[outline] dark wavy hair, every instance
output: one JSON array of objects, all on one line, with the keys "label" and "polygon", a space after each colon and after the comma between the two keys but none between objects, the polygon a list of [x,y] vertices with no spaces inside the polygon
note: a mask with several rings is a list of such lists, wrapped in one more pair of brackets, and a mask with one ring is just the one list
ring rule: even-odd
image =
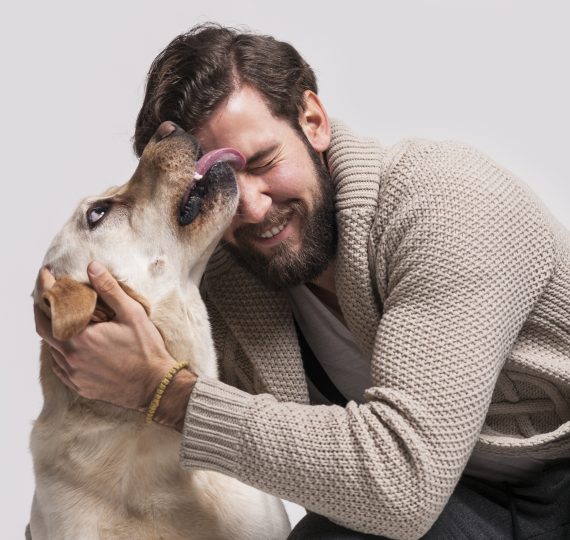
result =
[{"label": "dark wavy hair", "polygon": [[139,157],[161,121],[172,120],[191,133],[199,128],[215,109],[242,85],[249,84],[260,92],[273,115],[287,120],[294,129],[301,131],[299,124],[299,112],[304,109],[304,92],[309,89],[317,93],[317,82],[314,72],[293,46],[269,36],[257,34],[211,23],[194,26],[190,31],[176,37],[153,61],[148,74],[144,101],[137,118],[133,145],[135,152]]}]

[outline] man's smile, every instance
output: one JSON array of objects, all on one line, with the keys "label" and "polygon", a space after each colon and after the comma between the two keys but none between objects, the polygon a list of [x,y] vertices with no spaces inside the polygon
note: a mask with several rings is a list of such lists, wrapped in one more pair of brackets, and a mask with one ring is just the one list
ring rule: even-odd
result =
[{"label": "man's smile", "polygon": [[286,219],[279,225],[275,225],[258,236],[261,238],[263,238],[267,239],[272,238],[279,234],[285,227],[288,223],[290,219]]}]

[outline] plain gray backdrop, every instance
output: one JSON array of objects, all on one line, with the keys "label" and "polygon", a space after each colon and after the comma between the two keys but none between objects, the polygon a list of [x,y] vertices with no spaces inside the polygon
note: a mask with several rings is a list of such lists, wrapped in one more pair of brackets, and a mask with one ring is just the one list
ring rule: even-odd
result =
[{"label": "plain gray backdrop", "polygon": [[[39,339],[34,331],[30,293],[46,247],[80,198],[128,180],[137,163],[130,146],[135,119],[142,100],[146,73],[152,60],[172,38],[198,22],[212,20],[231,25],[244,25],[293,43],[316,70],[324,103],[332,116],[340,118],[359,133],[373,136],[388,146],[407,136],[461,140],[475,145],[526,180],[558,218],[569,227],[569,164],[570,86],[568,74],[570,39],[568,29],[570,10],[566,1],[448,0],[412,0],[331,2],[290,0],[284,3],[261,1],[106,1],[90,2],[65,1],[4,3],[0,9],[2,202],[1,221],[2,374],[1,379],[2,539],[22,538],[34,487],[28,440],[32,422],[41,409],[42,399],[38,378]],[[290,506],[294,521],[302,514],[298,507]]]}]

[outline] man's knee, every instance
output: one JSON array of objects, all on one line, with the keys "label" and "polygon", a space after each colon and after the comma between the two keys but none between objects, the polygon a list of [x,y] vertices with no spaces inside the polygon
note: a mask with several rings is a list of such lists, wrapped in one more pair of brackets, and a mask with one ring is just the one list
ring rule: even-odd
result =
[{"label": "man's knee", "polygon": [[286,540],[388,540],[383,537],[371,535],[350,530],[334,523],[325,517],[314,513],[310,512],[297,524]]}]

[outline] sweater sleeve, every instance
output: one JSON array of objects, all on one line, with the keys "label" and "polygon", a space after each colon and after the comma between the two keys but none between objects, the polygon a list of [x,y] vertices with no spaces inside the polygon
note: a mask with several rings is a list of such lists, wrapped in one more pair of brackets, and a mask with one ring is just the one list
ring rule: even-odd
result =
[{"label": "sweater sleeve", "polygon": [[498,375],[522,325],[549,279],[553,257],[553,242],[538,203],[511,175],[477,152],[462,146],[425,144],[410,149],[393,168],[381,189],[378,216],[371,238],[377,285],[384,308],[376,336],[371,362],[373,386],[366,391],[364,404],[349,402],[345,409],[337,406],[312,406],[278,402],[268,394],[254,396],[217,381],[200,377],[190,398],[180,458],[185,466],[219,471],[270,493],[302,505],[348,528],[397,539],[418,539],[430,529],[452,493],[480,433]]}]

